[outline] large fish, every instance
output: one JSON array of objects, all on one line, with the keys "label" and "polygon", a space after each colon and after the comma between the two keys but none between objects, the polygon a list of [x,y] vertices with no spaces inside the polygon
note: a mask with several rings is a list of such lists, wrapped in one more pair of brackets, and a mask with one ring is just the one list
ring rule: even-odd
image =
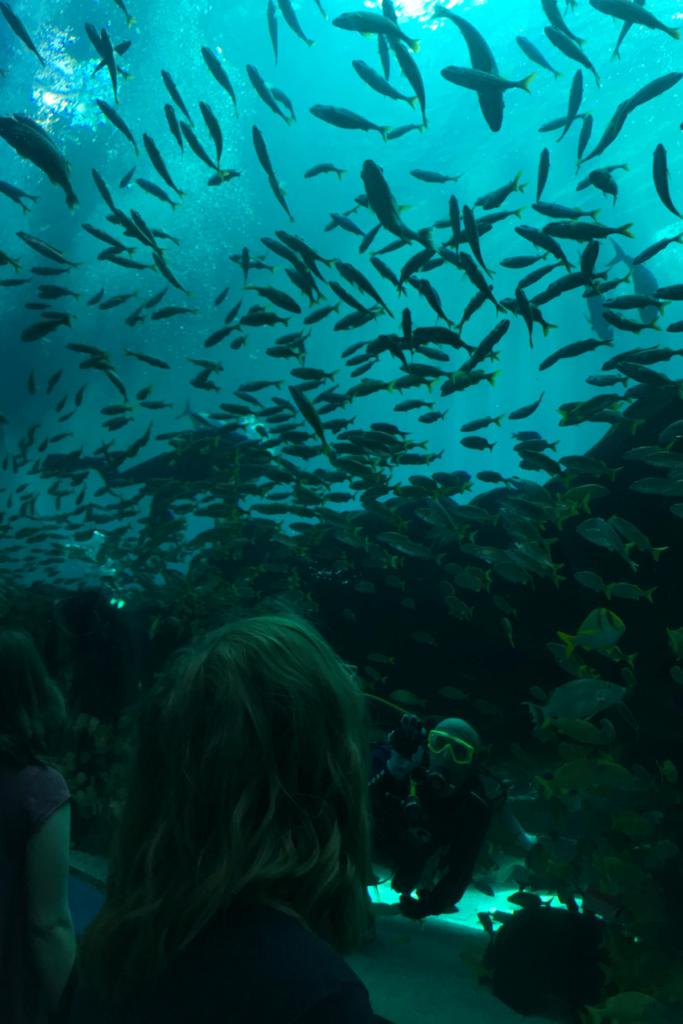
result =
[{"label": "large fish", "polygon": [[[435,5],[433,13],[434,18],[445,17],[452,21],[460,30],[468,47],[472,68],[494,75],[498,75],[498,68],[494,57],[487,42],[474,26],[463,18],[457,15],[451,10],[440,5]],[[499,131],[502,125],[504,105],[503,92],[478,92],[478,99],[482,113],[490,129],[494,132]]]},{"label": "large fish", "polygon": [[62,155],[46,133],[24,120],[15,118],[0,118],[0,136],[22,157],[30,161],[44,172],[51,182],[64,190],[67,204],[71,210],[78,205],[78,199],[73,190],[70,181],[71,165]]}]

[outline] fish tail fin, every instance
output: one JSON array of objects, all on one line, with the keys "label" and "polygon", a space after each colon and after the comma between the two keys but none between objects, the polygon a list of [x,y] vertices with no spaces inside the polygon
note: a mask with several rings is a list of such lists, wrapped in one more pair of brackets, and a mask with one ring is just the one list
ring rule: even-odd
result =
[{"label": "fish tail fin", "polygon": [[553,71],[553,72],[555,79],[556,80],[561,77],[564,77],[564,74],[556,71]]},{"label": "fish tail fin", "polygon": [[589,211],[589,215],[595,220],[593,221],[597,221],[597,217],[600,213],[602,209],[597,209],[593,211]]},{"label": "fish tail fin", "polygon": [[658,331],[661,331],[661,327],[657,326],[657,322],[659,318],[660,317],[655,317],[655,318],[648,326],[652,329],[654,329]]},{"label": "fish tail fin", "polygon": [[501,414],[500,416],[496,417],[493,418],[493,422],[498,426],[500,426],[500,423],[506,414]]},{"label": "fish tail fin", "polygon": [[426,228],[418,231],[417,234],[424,247],[436,251],[432,238],[432,228]]},{"label": "fish tail fin", "polygon": [[193,410],[192,410],[189,397],[187,396],[184,410],[179,415],[174,418],[179,419],[184,417],[188,417],[191,419],[193,415]]},{"label": "fish tail fin", "polygon": [[171,202],[170,205],[171,205],[173,210],[175,211],[175,209],[181,204],[176,202]]},{"label": "fish tail fin", "polygon": [[382,136],[384,142],[388,141],[387,139],[388,133],[392,130],[392,126],[380,126],[379,130]]},{"label": "fish tail fin", "polygon": [[618,229],[618,233],[625,236],[625,237],[632,238],[635,236],[628,230],[633,226],[633,222],[628,223],[622,226]]},{"label": "fish tail fin", "polygon": [[338,170],[337,172],[339,180],[341,181],[343,175],[347,173],[349,173],[345,170]]},{"label": "fish tail fin", "polygon": [[[524,206],[513,212],[521,221],[521,215],[523,211],[528,207]],[[524,183],[527,184],[529,183]],[[521,192],[521,187],[520,190]]]},{"label": "fish tail fin", "polygon": [[647,421],[644,419],[635,419],[632,426],[631,431],[632,435],[635,435],[636,431],[638,427]]},{"label": "fish tail fin", "polygon": [[415,96],[411,98],[407,98],[407,101],[410,105],[412,107],[410,108],[414,110],[415,106],[416,101],[417,103],[417,96]]},{"label": "fish tail fin", "polygon": [[669,35],[676,40],[680,40],[681,36],[680,37],[680,32],[676,29],[671,28],[667,27],[666,30]]},{"label": "fish tail fin", "polygon": [[537,73],[532,73],[532,74],[523,79],[518,83],[519,87],[525,91],[530,94],[529,85],[537,75]]},{"label": "fish tail fin", "polygon": [[411,50],[415,53],[419,53],[420,45],[419,40],[409,39],[408,44]]},{"label": "fish tail fin", "polygon": [[186,197],[187,193],[181,190],[176,190],[178,191],[178,195],[182,197]]},{"label": "fish tail fin", "polygon": [[655,561],[658,561],[660,555],[663,551],[668,550],[668,546],[658,548],[653,548],[652,550],[653,556]]}]

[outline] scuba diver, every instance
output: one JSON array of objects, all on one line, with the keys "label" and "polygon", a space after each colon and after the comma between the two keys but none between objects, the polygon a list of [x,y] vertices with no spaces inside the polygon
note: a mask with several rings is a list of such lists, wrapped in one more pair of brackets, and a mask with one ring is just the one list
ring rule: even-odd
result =
[{"label": "scuba diver", "polygon": [[[507,790],[496,776],[477,765],[476,758],[483,745],[474,728],[462,719],[446,719],[428,734],[423,722],[407,714],[402,717],[400,726],[387,736],[387,742],[373,746],[370,794],[375,832],[373,861],[393,872],[391,888],[400,894],[400,905],[403,915],[415,920],[452,911],[470,883],[479,853],[494,814],[502,810],[506,826],[527,851],[537,839],[526,834],[507,805]],[[487,797],[480,771],[496,781],[504,790],[490,801]],[[429,749],[429,767],[420,764]],[[370,928],[374,936],[375,920],[373,915]],[[417,900],[410,894],[417,890]]]}]

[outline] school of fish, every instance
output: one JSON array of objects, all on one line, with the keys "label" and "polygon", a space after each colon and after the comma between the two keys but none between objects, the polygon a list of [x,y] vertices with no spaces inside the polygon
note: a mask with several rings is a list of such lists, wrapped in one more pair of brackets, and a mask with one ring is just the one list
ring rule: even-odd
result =
[{"label": "school of fish", "polygon": [[[501,370],[488,369],[519,325],[530,346],[553,329],[544,306],[571,290],[585,303],[593,335],[555,349],[539,363],[539,372],[594,351],[599,359],[585,383],[599,392],[561,406],[561,427],[587,422],[627,428],[636,438],[630,457],[669,473],[640,479],[632,487],[643,493],[683,499],[683,455],[672,450],[683,433],[683,420],[670,424],[657,447],[637,448],[638,419],[627,416],[633,400],[677,394],[681,382],[652,367],[683,353],[662,344],[633,347],[604,361],[600,350],[647,330],[683,333],[676,303],[683,300],[683,283],[659,287],[645,264],[668,246],[683,244],[683,233],[667,235],[630,258],[615,239],[632,238],[631,223],[609,226],[597,220],[600,212],[550,201],[546,190],[551,168],[550,146],[540,152],[530,214],[512,230],[500,222],[523,211],[502,205],[528,186],[519,174],[467,203],[444,193],[442,220],[414,227],[393,192],[389,149],[385,168],[369,157],[352,169],[321,161],[304,172],[307,180],[323,175],[340,186],[348,174],[365,188],[345,213],[334,212],[323,230],[357,236],[359,254],[350,261],[320,253],[290,227],[249,238],[230,258],[243,284],[228,283],[207,312],[186,301],[193,294],[182,270],[183,240],[153,226],[157,202],[175,208],[201,200],[178,188],[173,146],[188,147],[210,170],[209,188],[228,188],[244,171],[221,166],[232,119],[239,120],[239,100],[226,62],[209,46],[200,48],[213,101],[197,103],[215,153],[205,150],[173,69],[160,71],[170,102],[163,108],[170,136],[155,138],[125,118],[125,91],[136,88],[133,74],[117,63],[126,52],[134,67],[135,43],[118,40],[124,23],[113,16],[108,28],[84,24],[95,75],[109,75],[109,96],[95,100],[103,116],[119,133],[122,172],[133,149],[137,161],[149,157],[145,178],[128,169],[117,184],[91,167],[91,184],[103,201],[97,223],[81,222],[80,228],[103,246],[96,259],[126,269],[131,288],[113,296],[103,286],[86,301],[104,312],[132,303],[119,335],[149,321],[199,316],[191,387],[210,393],[230,378],[230,353],[267,338],[263,367],[278,367],[273,379],[243,380],[209,416],[184,406],[193,427],[155,433],[168,455],[136,476],[131,464],[152,438],[154,420],[135,438],[136,408],[158,414],[176,404],[161,397],[169,361],[145,351],[145,326],[112,354],[81,335],[71,301],[83,295],[85,273],[47,228],[0,235],[1,287],[26,289],[25,324],[7,346],[61,340],[87,375],[81,387],[55,404],[59,424],[81,417],[50,436],[35,423],[2,460],[0,532],[12,575],[24,572],[56,580],[72,560],[117,565],[128,582],[151,592],[155,571],[168,579],[203,552],[238,547],[244,522],[255,523],[265,539],[276,538],[284,555],[318,552],[341,570],[345,548],[365,551],[368,568],[389,570],[386,586],[406,589],[397,568],[412,560],[432,560],[445,572],[441,585],[449,614],[468,620],[475,610],[464,598],[490,590],[495,577],[526,586],[537,575],[561,582],[542,526],[584,514],[578,532],[586,541],[613,551],[634,571],[633,549],[661,553],[627,517],[590,518],[590,502],[610,492],[598,479],[619,471],[585,454],[554,459],[546,452],[557,447],[532,429],[513,433],[524,476],[482,468],[478,481],[507,489],[500,516],[511,543],[505,550],[476,544],[476,530],[500,517],[463,498],[472,487],[470,473],[434,471],[431,463],[444,457],[395,422],[374,421],[368,399],[381,392],[400,397],[395,413],[418,411],[422,426],[457,417],[458,394],[485,381],[494,386]],[[347,108],[314,103],[309,115],[341,131],[377,132],[389,146],[409,132],[420,132],[429,154],[428,81],[419,68],[420,41],[400,25],[392,0],[330,19],[316,0],[326,32],[355,34],[366,57],[368,38],[377,46],[376,66],[354,59],[351,68],[375,93],[420,112],[419,122],[391,129]],[[585,69],[601,84],[585,41],[571,31],[555,0],[539,0],[547,42],[575,65],[563,115],[538,127],[539,133],[560,131],[558,142],[579,122],[576,190],[595,189],[617,202],[619,165],[593,167],[640,105],[663,103],[676,94],[683,72],[654,75],[614,110],[582,111]],[[493,134],[502,129],[507,89],[529,91],[540,71],[514,82],[502,76],[484,35],[453,8],[435,4],[428,25],[462,34],[472,66],[444,66],[440,75],[457,89],[475,91],[484,123]],[[40,170],[77,217],[79,202],[58,135],[26,112],[0,117],[5,165],[11,150]],[[566,667],[576,646],[615,652],[624,626],[616,612],[602,608],[556,646],[556,657]],[[590,6],[620,27],[614,58],[634,24],[661,34],[674,46],[681,34],[636,0],[590,0]],[[545,391],[532,403],[458,424],[459,445],[489,457],[495,446],[482,432],[534,415]],[[254,151],[286,225],[296,222],[280,180],[286,155],[269,151],[266,127],[249,126]],[[297,121],[293,100],[247,63],[246,78],[260,100],[259,123],[273,115],[290,126]],[[348,386],[335,382],[341,367],[316,367],[316,334],[364,329],[365,337],[340,352]],[[269,0],[262,16],[277,67],[280,21],[311,48],[291,0]],[[577,572],[578,583],[611,599],[652,601],[654,589]],[[652,153],[652,187],[668,212],[680,219],[681,189],[671,189],[665,144]],[[429,272],[447,267],[471,288],[460,317],[429,280]],[[97,432],[81,411],[92,375],[105,375],[113,390]],[[2,179],[0,193],[39,225],[40,197]],[[45,66],[31,32],[7,2],[0,4],[6,27]],[[417,518],[431,526],[431,546],[412,539],[400,508],[418,501]],[[505,269],[523,272],[511,297],[494,291],[494,251]],[[515,39],[524,57],[554,77],[562,77],[536,45],[521,34]],[[426,187],[454,185],[463,176],[416,168],[409,173]],[[150,383],[132,394],[127,378],[132,359],[155,371]],[[496,326],[482,338],[473,326],[476,312],[488,302],[496,309]],[[143,211],[122,208],[132,181],[151,198]],[[32,368],[27,392],[51,394],[63,373],[62,367],[42,385]],[[512,646],[514,610],[502,596],[492,595]],[[384,525],[371,540],[357,523],[359,506]],[[192,480],[178,467],[202,457],[210,468]],[[621,278],[595,268],[605,255],[628,270]],[[418,319],[406,304],[409,287],[426,302]],[[202,516],[214,523],[187,536],[188,518]],[[208,322],[233,290],[222,325]],[[135,22],[122,0],[113,0],[129,30]],[[124,432],[126,443],[101,440],[102,432]],[[353,220],[360,209],[373,219],[369,230]],[[417,643],[435,643],[428,630],[414,629]],[[391,476],[405,467],[417,467],[406,483]],[[141,298],[147,283],[161,277],[164,286]],[[202,350],[220,346],[222,359],[201,358]],[[607,120],[599,142],[591,134],[596,119]],[[463,567],[451,560],[451,546],[468,556]],[[374,594],[375,583],[362,579],[354,590]],[[548,492],[542,479],[561,482],[560,495]],[[155,515],[143,516],[141,502],[151,496]],[[252,594],[252,579],[241,579],[241,596]],[[95,556],[86,546],[95,537],[104,540]],[[406,248],[393,268],[384,257]],[[548,697],[537,688],[535,715]],[[56,503],[53,515],[43,512],[46,496]],[[683,518],[683,503],[672,503],[671,512]],[[604,706],[596,697],[586,718]],[[55,478],[47,492],[38,482]],[[416,610],[407,594],[402,607]]]}]

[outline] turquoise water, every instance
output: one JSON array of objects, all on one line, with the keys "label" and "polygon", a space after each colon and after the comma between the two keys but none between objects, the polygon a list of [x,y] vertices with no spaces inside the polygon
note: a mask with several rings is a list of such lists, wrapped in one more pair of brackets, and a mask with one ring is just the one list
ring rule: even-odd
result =
[{"label": "turquoise water", "polygon": [[[21,278],[47,262],[15,236],[18,230],[43,238],[83,265],[68,274],[2,290],[3,370],[0,380],[0,410],[6,415],[2,445],[12,457],[31,426],[39,423],[26,465],[1,476],[0,507],[21,481],[38,496],[32,512],[39,519],[55,512],[49,481],[31,474],[41,441],[65,430],[74,436],[49,444],[45,452],[93,452],[104,440],[123,450],[152,424],[151,439],[132,464],[169,449],[155,435],[196,425],[178,417],[190,397],[193,410],[210,416],[243,383],[260,379],[284,381],[280,390],[259,391],[257,398],[285,397],[296,362],[272,359],[265,351],[283,333],[301,328],[310,306],[285,276],[283,263],[259,241],[282,229],[297,234],[325,258],[351,262],[369,278],[393,313],[356,330],[333,332],[335,314],[312,327],[305,365],[338,372],[334,382],[342,393],[355,383],[340,354],[348,345],[400,330],[401,312],[409,307],[414,327],[437,323],[431,307],[411,286],[403,298],[372,269],[369,255],[394,239],[384,228],[365,254],[359,255],[360,236],[325,229],[331,214],[349,212],[364,189],[359,171],[368,158],[380,166],[408,226],[417,231],[447,217],[449,195],[456,195],[461,208],[522,172],[523,193],[513,192],[501,209],[527,207],[480,238],[496,298],[510,297],[524,273],[499,267],[500,259],[536,252],[513,228],[521,223],[542,227],[547,220],[533,211],[540,151],[548,146],[551,166],[542,200],[600,210],[599,222],[616,226],[632,223],[633,239],[615,236],[631,256],[679,230],[680,221],[660,202],[653,183],[652,156],[659,142],[667,149],[673,203],[683,204],[680,84],[630,115],[614,144],[575,173],[580,119],[558,143],[559,132],[539,133],[541,124],[566,114],[569,90],[578,65],[553,47],[542,31],[547,22],[540,3],[460,3],[448,5],[486,37],[501,76],[515,80],[537,73],[529,88],[506,90],[503,128],[493,133],[483,119],[475,92],[450,84],[439,73],[447,65],[471,66],[466,43],[453,22],[432,19],[433,5],[416,2],[395,5],[401,30],[421,43],[415,58],[425,85],[428,128],[385,143],[377,132],[344,131],[310,115],[313,104],[342,105],[380,125],[420,124],[419,110],[378,95],[356,75],[351,61],[363,60],[381,74],[377,41],[332,25],[352,4],[325,0],[326,21],[313,0],[293,5],[310,48],[289,29],[278,9],[279,59],[275,66],[264,3],[174,5],[130,0],[131,28],[117,4],[103,3],[14,4],[46,62],[44,68],[0,19],[3,113],[24,112],[43,126],[72,166],[71,182],[80,204],[72,213],[43,173],[0,140],[0,177],[39,198],[27,215],[2,195],[0,248],[21,262]],[[595,397],[599,390],[584,383],[610,355],[639,344],[674,344],[677,336],[646,330],[640,337],[616,330],[613,350],[602,348],[539,372],[539,363],[557,348],[594,335],[585,319],[587,305],[578,288],[541,307],[554,329],[545,337],[535,324],[532,350],[522,316],[515,316],[498,349],[500,360],[480,368],[501,371],[493,387],[484,382],[442,399],[439,385],[358,398],[331,416],[355,417],[354,430],[389,420],[440,457],[428,467],[392,466],[391,482],[406,481],[412,473],[464,470],[473,476],[472,496],[490,487],[475,478],[482,469],[510,476],[520,471],[512,430],[533,430],[557,446],[554,458],[583,453],[609,429],[599,422],[560,428],[559,405]],[[683,44],[662,32],[634,25],[621,46],[621,60],[609,60],[622,24],[581,2],[561,13],[600,74],[601,88],[584,68],[581,111],[594,115],[589,154],[618,105],[648,82],[683,67]],[[159,273],[129,270],[95,259],[103,246],[80,227],[84,221],[120,237],[91,176],[92,167],[102,175],[120,209],[137,209],[148,224],[180,240],[162,242],[170,268],[191,297],[171,287],[162,302],[199,308],[198,314],[128,325],[124,318],[165,284]],[[250,270],[249,284],[276,286],[296,298],[303,310],[284,327],[248,327],[244,346],[230,349],[230,338],[205,351],[203,340],[220,327],[228,308],[242,298],[241,316],[259,296],[243,289],[242,270],[228,258],[244,248],[280,268],[273,273]],[[186,146],[183,156],[166,123],[164,105],[171,102],[160,71],[170,71],[188,107],[199,139],[212,157],[215,148],[200,114],[199,101],[209,103],[223,130],[222,168],[237,168],[241,175],[217,188],[206,185],[212,173]],[[96,107],[96,98],[114,104],[107,68],[92,76],[98,60],[83,27],[87,22],[132,46],[117,62],[132,78],[118,81],[119,112],[134,133],[141,156]],[[24,308],[42,283],[63,285],[82,295],[52,303],[77,314],[74,323],[35,343],[21,343],[20,332],[39,315]],[[83,357],[64,348],[74,340],[106,349],[135,409],[132,422],[114,433],[102,428],[102,408],[123,400],[102,372],[78,369]],[[447,264],[428,273],[447,316],[457,324],[476,289],[460,270]],[[477,452],[461,446],[461,425],[472,419],[509,413],[540,398],[544,399],[533,417],[481,431],[496,448]],[[170,191],[155,171],[142,144],[143,132],[152,136],[184,198],[175,211],[134,184],[140,176]],[[248,62],[291,99],[297,120],[290,127],[258,98],[245,71]],[[661,287],[681,281],[683,247],[673,244],[646,264]],[[577,193],[576,184],[594,167],[627,163],[613,174],[620,190],[616,204],[592,187]],[[252,144],[252,126],[260,128],[294,223],[274,197]],[[489,301],[463,326],[462,340],[475,347],[501,318]],[[217,393],[198,390],[187,383],[197,370],[185,357],[222,360]],[[207,70],[201,47],[213,48],[231,79],[238,108]],[[448,415],[429,426],[417,421],[424,410],[395,413],[397,401],[423,398]],[[514,39],[519,34],[535,43],[562,78],[528,61]],[[385,351],[366,376],[387,381],[402,375],[395,357]],[[666,26],[683,28],[683,13],[673,0],[649,7]],[[86,303],[102,287],[105,298],[136,291],[137,297],[108,312]],[[409,175],[414,168],[461,176],[457,183],[427,184]],[[151,398],[174,403],[161,412],[140,408],[134,394],[151,383]],[[163,371],[123,355],[126,347],[166,360],[172,368]],[[415,244],[382,257],[396,273],[417,248]],[[327,161],[349,173],[303,178],[308,167]],[[392,54],[389,83],[413,95]],[[370,300],[321,263],[324,279],[338,281],[367,306]],[[365,233],[378,222],[362,206],[351,217]],[[597,271],[605,270],[615,250],[608,239],[600,243]],[[436,365],[455,372],[467,353],[447,347],[450,363]],[[64,425],[57,418],[75,409],[74,394],[88,381],[82,404]],[[559,240],[572,264],[585,244]],[[86,503],[103,481],[93,472],[86,481]],[[308,470],[330,466],[322,457],[295,463]],[[562,268],[527,290],[532,296],[561,274]],[[60,368],[64,373],[51,395],[45,394],[48,379]],[[150,250],[132,241],[137,259],[150,264]],[[677,319],[675,303],[666,310],[661,327]],[[121,190],[118,182],[135,165],[133,183]],[[443,245],[451,231],[434,229],[434,241]],[[229,296],[217,310],[214,299],[229,284]],[[188,537],[204,526],[188,519]],[[26,390],[33,367],[37,393]],[[319,280],[326,302],[338,301]],[[530,476],[542,483],[548,474],[531,470]],[[678,357],[664,370],[676,377]],[[11,516],[21,507],[21,495],[15,495]],[[339,510],[360,507],[357,496]],[[621,262],[607,276],[627,273]],[[59,507],[70,508],[76,490]],[[632,290],[627,282],[610,295]],[[60,414],[54,406],[68,395]]]}]

